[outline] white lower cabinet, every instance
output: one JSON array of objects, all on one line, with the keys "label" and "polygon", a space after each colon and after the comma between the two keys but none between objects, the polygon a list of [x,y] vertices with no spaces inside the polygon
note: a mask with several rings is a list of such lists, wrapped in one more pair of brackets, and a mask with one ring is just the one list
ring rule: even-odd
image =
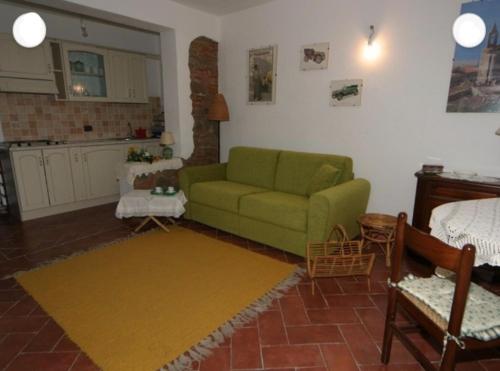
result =
[{"label": "white lower cabinet", "polygon": [[70,161],[69,148],[55,148],[53,149],[46,149],[42,150],[45,164],[45,171],[50,205],[59,205],[67,203],[74,202],[75,198],[73,185],[72,172]]},{"label": "white lower cabinet", "polygon": [[115,195],[119,195],[119,184],[116,178],[115,171],[117,164],[123,163],[123,147],[118,145],[110,145],[108,146],[101,146],[81,148],[81,152],[84,162],[83,161],[84,176],[87,181],[88,199]]},{"label": "white lower cabinet", "polygon": [[87,200],[88,196],[87,185],[87,180],[85,176],[83,164],[83,159],[80,147],[69,148],[70,155],[71,169],[73,181],[73,188],[76,202],[77,201]]},{"label": "white lower cabinet", "polygon": [[18,192],[18,197],[23,211],[28,211],[50,206],[49,201],[43,158],[41,150],[27,150],[12,153],[12,157],[14,166],[16,183]]},{"label": "white lower cabinet", "polygon": [[11,154],[16,182],[17,195],[19,202],[21,219],[26,220],[116,201],[119,197],[120,188],[116,172],[119,165],[125,163],[129,147],[148,148],[152,151],[159,147],[157,141],[134,141],[134,142],[97,145],[79,145],[55,146],[39,148],[27,148],[12,150]]}]

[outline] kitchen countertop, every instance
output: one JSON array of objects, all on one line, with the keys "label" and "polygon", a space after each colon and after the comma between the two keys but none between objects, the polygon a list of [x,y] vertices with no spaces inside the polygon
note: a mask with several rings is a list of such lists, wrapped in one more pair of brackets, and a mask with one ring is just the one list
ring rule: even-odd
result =
[{"label": "kitchen countertop", "polygon": [[[19,147],[16,145],[11,145],[9,149],[12,151],[19,151],[36,149],[45,148],[66,148],[73,147],[113,145],[121,144],[124,145],[131,145],[131,147],[134,143],[155,142],[159,142],[159,138],[130,139],[117,139],[111,138],[109,139],[88,140],[76,141],[69,141],[62,144],[56,144],[48,145],[44,143],[34,143],[30,146]],[[0,143],[0,146],[7,148],[10,143]]]}]

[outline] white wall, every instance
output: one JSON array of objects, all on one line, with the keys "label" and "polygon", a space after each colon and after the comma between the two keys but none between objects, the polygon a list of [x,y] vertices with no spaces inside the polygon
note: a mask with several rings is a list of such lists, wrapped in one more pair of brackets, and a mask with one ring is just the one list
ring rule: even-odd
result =
[{"label": "white wall", "polygon": [[69,6],[75,10],[101,16],[105,13],[106,18],[125,23],[142,27],[146,24],[152,29],[161,31],[161,52],[163,67],[164,103],[167,129],[173,131],[176,141],[174,148],[175,154],[186,158],[190,156],[194,148],[192,131],[194,122],[191,114],[192,108],[190,96],[190,80],[188,62],[188,54],[191,41],[199,36],[206,36],[218,41],[220,36],[220,19],[216,16],[192,9],[169,0],[80,0],[52,1],[38,0],[42,2],[51,4],[58,3],[62,6]]},{"label": "white wall", "polygon": [[[450,114],[445,112],[454,47],[451,31],[452,24],[459,12],[460,2],[456,0],[277,0],[265,5],[223,17],[220,56],[221,91],[226,95],[232,120],[222,124],[222,158],[226,159],[229,148],[236,145],[247,145],[349,155],[353,158],[356,176],[369,179],[372,185],[369,210],[395,214],[402,209],[412,213],[416,181],[413,175],[430,156],[441,158],[446,166],[452,169],[470,169],[486,175],[500,175],[500,137],[493,135],[500,123],[500,114]],[[278,44],[277,94],[276,105],[250,106],[246,104],[247,66],[247,49],[271,44]],[[329,107],[329,84],[332,79],[364,78],[364,89],[361,107]],[[302,72],[298,67],[300,46],[304,44],[330,41],[331,53],[329,70]],[[361,50],[366,41],[370,24],[375,24],[378,39],[383,49],[381,58],[374,63],[368,63],[361,57]]]}]

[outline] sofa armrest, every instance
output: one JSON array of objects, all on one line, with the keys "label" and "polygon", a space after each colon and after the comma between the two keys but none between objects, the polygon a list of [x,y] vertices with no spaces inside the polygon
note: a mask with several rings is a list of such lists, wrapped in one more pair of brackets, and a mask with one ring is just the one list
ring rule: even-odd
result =
[{"label": "sofa armrest", "polygon": [[189,203],[190,195],[190,191],[192,184],[207,181],[226,180],[226,173],[227,163],[223,163],[221,164],[216,164],[200,166],[185,167],[179,171],[179,188],[183,191],[185,195],[188,200],[188,204],[186,206],[186,212],[184,216],[189,219],[190,217]]},{"label": "sofa armrest", "polygon": [[323,241],[327,239],[332,226],[336,224],[341,224],[345,227],[350,238],[356,237],[359,233],[359,226],[357,222],[358,216],[366,212],[370,190],[370,184],[367,180],[359,178],[359,179],[352,180],[316,193],[311,196],[309,202],[308,225],[308,241]]}]

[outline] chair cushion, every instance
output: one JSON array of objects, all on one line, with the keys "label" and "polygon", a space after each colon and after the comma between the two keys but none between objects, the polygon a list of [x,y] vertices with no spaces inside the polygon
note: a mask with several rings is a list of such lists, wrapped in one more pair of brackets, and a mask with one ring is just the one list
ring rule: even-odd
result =
[{"label": "chair cushion", "polygon": [[336,185],[340,174],[340,170],[328,164],[323,164],[315,173],[311,179],[307,189],[307,196],[310,196],[315,193]]},{"label": "chair cushion", "polygon": [[340,170],[338,184],[342,183],[353,178],[352,167],[352,159],[348,157],[344,156],[286,151],[281,151],[279,158],[276,173],[276,179],[274,185],[274,190],[303,196],[307,195],[307,191],[311,180],[318,169],[324,164],[328,164]]},{"label": "chair cushion", "polygon": [[190,201],[223,210],[238,213],[239,204],[242,196],[260,192],[266,192],[269,190],[248,185],[227,181],[211,181],[209,182],[203,182],[195,183],[191,186],[190,195]]},{"label": "chair cushion", "polygon": [[240,204],[240,214],[247,217],[298,231],[306,231],[307,227],[308,201],[307,197],[279,192],[267,192],[249,195],[242,197]]},{"label": "chair cushion", "polygon": [[227,168],[227,180],[244,184],[273,189],[275,179],[275,175],[278,158],[280,151],[267,149],[244,147],[234,147],[230,150]]},{"label": "chair cushion", "polygon": [[[402,290],[403,295],[407,297],[418,307],[425,313],[442,329],[446,331],[448,324],[455,287],[455,283],[451,280],[447,278],[440,278],[436,276],[432,276],[428,278],[418,278],[412,275],[409,275],[398,283],[398,287]],[[491,292],[471,282],[461,330],[461,337],[472,337],[483,341],[487,341],[500,338],[500,297]]]}]

